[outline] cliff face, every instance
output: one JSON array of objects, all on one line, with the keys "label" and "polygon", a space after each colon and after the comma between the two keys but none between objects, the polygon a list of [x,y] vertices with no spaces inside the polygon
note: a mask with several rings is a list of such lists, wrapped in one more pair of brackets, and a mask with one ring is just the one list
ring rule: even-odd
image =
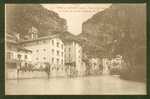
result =
[{"label": "cliff face", "polygon": [[40,5],[36,4],[18,4],[20,5],[14,4],[9,4],[11,5],[6,5],[6,28],[7,32],[11,33],[16,32],[20,33],[23,38],[28,32],[29,28],[33,27],[32,26],[38,29],[39,33],[40,33],[39,36],[42,36],[57,32],[57,33],[60,32],[66,31],[66,20],[61,18],[60,18],[58,14],[52,11],[50,11],[46,9]]},{"label": "cliff face", "polygon": [[82,42],[83,40],[84,42],[84,46],[85,52],[86,50],[89,55],[93,55],[99,57],[108,56],[106,57],[113,56],[117,54],[118,54],[122,55],[124,60],[126,64],[122,66],[122,68],[120,72],[121,77],[127,79],[138,80],[145,81],[146,77],[146,5],[144,4],[113,4],[111,7],[103,11],[96,14],[91,18],[85,22],[83,24],[83,29],[82,34],[78,35]]},{"label": "cliff face", "polygon": [[[135,47],[138,43],[136,42],[143,41],[143,42],[142,46],[146,42],[142,40],[146,39],[146,18],[145,20],[146,15],[145,4],[130,4],[132,5],[126,4],[114,4],[109,8],[108,8],[101,12],[99,12],[85,22],[83,23],[82,30],[82,34],[79,35],[80,39],[84,41],[87,45],[83,47],[87,50],[89,49],[88,54],[95,52],[96,53],[98,53],[95,55],[101,56],[99,55],[97,54],[101,52],[103,51],[108,54],[112,52],[111,51],[116,49],[117,44],[119,45],[122,39],[126,37],[127,36],[129,36],[129,40],[130,38],[134,41],[136,41],[131,46],[135,45]],[[89,50],[92,50],[88,48],[93,48],[92,52]],[[121,52],[119,49],[120,53],[122,53],[124,52]],[[123,45],[124,47],[126,46],[124,45]],[[114,47],[113,45],[114,43]]]}]

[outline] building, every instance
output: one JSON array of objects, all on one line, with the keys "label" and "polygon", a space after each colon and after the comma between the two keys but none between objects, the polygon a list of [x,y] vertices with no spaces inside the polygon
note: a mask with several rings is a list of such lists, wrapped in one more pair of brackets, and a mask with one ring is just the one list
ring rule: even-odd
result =
[{"label": "building", "polygon": [[9,33],[6,33],[6,37],[5,39],[6,41],[5,50],[6,48],[5,53],[6,53],[5,60],[7,67],[14,68],[16,68],[17,61],[21,61],[22,62],[22,66],[24,66],[23,64],[28,62],[28,64],[31,60],[30,56],[32,52],[32,51],[20,46],[19,42],[18,44],[18,40],[17,36],[13,35]]},{"label": "building", "polygon": [[116,57],[112,58],[110,68],[110,73],[113,74],[120,74],[121,64],[122,66],[123,60],[121,55],[116,55]]},{"label": "building", "polygon": [[119,55],[115,55],[117,56],[111,59],[107,58],[103,58],[103,68],[104,66],[103,70],[103,74],[119,74],[122,62],[123,62],[122,58],[123,57]]},{"label": "building", "polygon": [[108,58],[104,58],[102,59],[103,67],[103,74],[109,74],[110,72],[111,60]]},{"label": "building", "polygon": [[90,61],[91,66],[90,73],[95,75],[96,74],[100,74],[101,73],[103,69],[102,70],[103,67],[101,63],[101,60],[98,58],[91,58]]},{"label": "building", "polygon": [[83,71],[82,64],[83,64],[82,59],[82,48],[79,43],[78,43],[74,41],[69,41],[65,43],[65,65],[66,65],[68,69],[69,75],[82,75]]},{"label": "building", "polygon": [[79,71],[80,75],[79,73],[80,76],[85,76],[86,74],[86,69],[87,71],[86,64],[83,60],[80,68],[80,73]]},{"label": "building", "polygon": [[122,56],[120,55],[116,55],[116,57],[111,60],[112,65],[114,63],[116,63],[121,64],[122,62]]},{"label": "building", "polygon": [[64,71],[65,73],[64,62],[64,44],[60,38],[56,35],[51,35],[53,36],[48,36],[36,38],[34,38],[37,37],[38,36],[34,36],[34,37],[33,39],[21,41],[20,44],[24,47],[32,51],[31,57],[32,63],[33,64],[35,65],[33,66],[44,66],[45,63],[47,63],[51,66],[50,67],[51,76],[63,76],[65,75]]},{"label": "building", "polygon": [[36,28],[32,26],[33,27],[29,28],[28,33],[27,31],[26,35],[25,35],[22,37],[26,40],[37,39],[38,37],[38,33],[39,33],[37,28]]},{"label": "building", "polygon": [[23,69],[24,67],[28,67],[29,64],[31,60],[30,55],[32,52],[32,51],[20,46],[19,42],[18,44],[18,40],[19,40],[17,36],[19,34],[6,33],[5,40],[5,77],[6,79],[10,78],[14,78],[17,77],[17,69]]}]

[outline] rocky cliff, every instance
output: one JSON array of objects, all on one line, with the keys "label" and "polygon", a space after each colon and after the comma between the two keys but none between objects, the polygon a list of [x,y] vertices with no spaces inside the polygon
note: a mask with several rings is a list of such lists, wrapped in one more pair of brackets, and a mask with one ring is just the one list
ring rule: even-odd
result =
[{"label": "rocky cliff", "polygon": [[46,9],[40,5],[36,4],[18,4],[20,5],[14,4],[8,4],[10,5],[6,5],[6,28],[7,32],[12,33],[13,33],[17,32],[21,34],[21,38],[22,37],[27,34],[29,29],[32,27],[38,28],[37,29],[39,33],[39,36],[42,36],[57,32],[58,33],[65,31],[66,31],[67,27],[66,24],[66,20],[62,18],[60,18],[58,14],[52,11],[50,11]]},{"label": "rocky cliff", "polygon": [[[81,40],[85,42],[86,45],[84,47],[88,52],[89,54],[95,52],[97,56],[101,56],[101,55],[100,51],[104,55],[104,52],[106,53],[107,54],[111,53],[114,47],[117,44],[119,44],[120,40],[124,38],[128,33],[132,40],[139,39],[138,41],[139,41],[145,38],[146,34],[146,18],[145,20],[146,15],[145,4],[112,4],[112,6],[111,7],[106,9],[101,12],[96,13],[93,17],[84,22],[82,28],[82,32],[79,36]],[[136,45],[138,43],[134,43],[136,47]],[[115,42],[116,44],[114,44]],[[88,50],[89,48],[89,52]]]},{"label": "rocky cliff", "polygon": [[122,66],[122,70],[120,71],[121,75],[121,77],[128,79],[145,81],[146,79],[146,5],[144,4],[114,4],[109,8],[108,8],[103,11],[96,14],[91,18],[85,22],[83,24],[83,29],[82,34],[79,35],[81,41],[84,41],[84,46],[85,52],[86,50],[89,55],[95,55],[93,56],[101,57],[105,56],[107,57],[111,57],[118,54],[122,55],[124,60],[126,64]]}]

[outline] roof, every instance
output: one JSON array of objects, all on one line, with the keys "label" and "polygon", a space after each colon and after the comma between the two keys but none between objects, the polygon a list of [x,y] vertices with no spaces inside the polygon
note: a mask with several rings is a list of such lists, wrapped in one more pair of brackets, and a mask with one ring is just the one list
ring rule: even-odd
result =
[{"label": "roof", "polygon": [[18,43],[14,40],[6,40],[7,43],[11,43],[16,44]]},{"label": "roof", "polygon": [[76,40],[70,39],[72,40],[64,40],[64,44],[66,45],[74,43],[73,42],[81,46],[82,46],[81,42],[80,42]]},{"label": "roof", "polygon": [[48,36],[40,37],[36,39],[24,40],[22,40],[18,43],[22,43],[35,42],[41,40],[49,39],[58,38],[60,36],[56,35],[50,35],[52,36]]},{"label": "roof", "polygon": [[9,33],[6,33],[6,38],[5,39],[7,43],[12,43],[17,44],[17,40],[16,36],[13,35]]},{"label": "roof", "polygon": [[17,47],[19,51],[20,50],[28,52],[32,52],[32,51],[23,47]]},{"label": "roof", "polygon": [[[18,42],[17,37],[9,33],[6,33],[6,40],[5,38],[6,42],[7,43],[14,44],[18,45]],[[28,52],[32,52],[32,51],[27,49],[23,47],[18,46],[14,46],[19,50]]]}]

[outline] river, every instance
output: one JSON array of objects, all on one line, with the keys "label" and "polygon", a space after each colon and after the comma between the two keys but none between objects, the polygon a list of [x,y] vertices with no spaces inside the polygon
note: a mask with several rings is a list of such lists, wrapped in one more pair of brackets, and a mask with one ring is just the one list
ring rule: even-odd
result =
[{"label": "river", "polygon": [[41,79],[30,79],[12,80],[6,80],[5,85],[5,94],[8,95],[54,95],[58,94],[63,95],[68,95],[72,94],[73,95],[146,95],[146,84],[141,82],[130,81],[121,79],[117,76],[105,75],[101,75],[103,76],[90,76],[86,77],[70,78],[59,78]]}]

